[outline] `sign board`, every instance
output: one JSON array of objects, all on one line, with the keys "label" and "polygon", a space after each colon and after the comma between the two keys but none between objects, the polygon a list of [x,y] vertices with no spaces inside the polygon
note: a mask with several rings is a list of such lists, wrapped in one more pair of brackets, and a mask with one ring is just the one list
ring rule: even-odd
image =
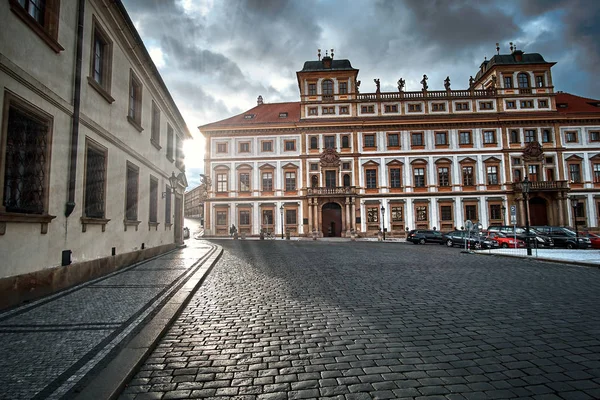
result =
[{"label": "sign board", "polygon": [[517,210],[515,205],[511,205],[510,208],[510,223],[514,225],[516,225],[517,221]]},{"label": "sign board", "polygon": [[466,220],[465,224],[465,228],[467,231],[471,231],[473,227],[473,224],[471,220]]}]

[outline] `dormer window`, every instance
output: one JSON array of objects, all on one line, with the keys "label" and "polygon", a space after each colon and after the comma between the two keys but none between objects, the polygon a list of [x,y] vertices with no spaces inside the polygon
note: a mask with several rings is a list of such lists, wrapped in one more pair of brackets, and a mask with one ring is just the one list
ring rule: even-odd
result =
[{"label": "dormer window", "polygon": [[253,114],[246,114],[244,117],[244,119],[249,120],[249,119],[253,119],[255,115]]},{"label": "dormer window", "polygon": [[279,118],[286,118],[288,117],[288,113],[286,112],[282,112],[280,113],[279,114]]},{"label": "dormer window", "polygon": [[518,76],[518,84],[519,88],[528,88],[530,87],[529,76],[528,74],[524,73],[519,73]]}]

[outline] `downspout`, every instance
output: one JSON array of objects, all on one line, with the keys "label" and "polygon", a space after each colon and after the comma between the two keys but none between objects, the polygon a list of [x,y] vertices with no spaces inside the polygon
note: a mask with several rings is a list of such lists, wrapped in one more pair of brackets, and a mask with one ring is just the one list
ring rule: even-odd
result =
[{"label": "downspout", "polygon": [[78,24],[77,31],[75,75],[75,81],[73,99],[73,112],[71,134],[69,167],[68,174],[68,198],[65,209],[65,216],[69,218],[75,207],[75,196],[77,165],[78,139],[79,133],[80,113],[81,91],[82,60],[85,5],[85,0],[79,0],[78,5]]}]

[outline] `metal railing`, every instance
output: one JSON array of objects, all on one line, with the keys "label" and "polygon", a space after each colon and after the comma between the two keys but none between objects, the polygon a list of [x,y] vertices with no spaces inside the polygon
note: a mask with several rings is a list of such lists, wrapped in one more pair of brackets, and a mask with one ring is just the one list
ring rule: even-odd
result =
[{"label": "metal railing", "polygon": [[351,195],[356,194],[356,187],[351,186],[345,187],[315,187],[307,188],[307,195]]}]

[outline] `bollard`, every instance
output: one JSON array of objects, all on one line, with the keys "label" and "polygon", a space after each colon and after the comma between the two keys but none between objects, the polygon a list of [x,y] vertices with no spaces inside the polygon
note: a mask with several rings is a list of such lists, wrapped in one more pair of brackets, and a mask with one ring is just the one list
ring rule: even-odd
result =
[{"label": "bollard", "polygon": [[264,233],[262,230],[260,233],[260,240],[264,240]]},{"label": "bollard", "polygon": [[317,240],[317,234],[316,230],[313,230],[312,234],[313,238],[313,240]]},{"label": "bollard", "polygon": [[238,240],[238,234],[236,231],[233,235],[233,239],[236,240]]},{"label": "bollard", "polygon": [[243,232],[241,234],[241,239],[244,240],[246,239],[246,234],[247,233]]},{"label": "bollard", "polygon": [[285,237],[286,235],[286,240],[290,240],[290,232],[288,231],[286,231]]}]

